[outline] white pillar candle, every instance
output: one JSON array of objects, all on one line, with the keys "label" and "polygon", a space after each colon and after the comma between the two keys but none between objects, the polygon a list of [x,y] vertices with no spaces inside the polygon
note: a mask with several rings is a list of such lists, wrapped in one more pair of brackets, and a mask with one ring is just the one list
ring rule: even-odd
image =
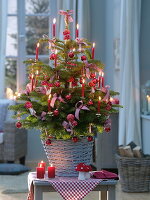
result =
[{"label": "white pillar candle", "polygon": [[148,94],[147,97],[147,103],[148,107],[147,105],[148,113],[150,113],[150,96]]}]

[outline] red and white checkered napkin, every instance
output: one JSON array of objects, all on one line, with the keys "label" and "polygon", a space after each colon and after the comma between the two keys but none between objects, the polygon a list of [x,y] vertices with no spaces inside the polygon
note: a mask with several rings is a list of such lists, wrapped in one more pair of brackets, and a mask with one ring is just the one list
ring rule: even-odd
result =
[{"label": "red and white checkered napkin", "polygon": [[61,195],[64,200],[80,200],[82,199],[98,185],[101,181],[101,180],[90,179],[82,181],[80,181],[76,178],[64,178],[60,177],[62,178],[57,178],[52,180],[48,180],[53,186],[56,191]]}]

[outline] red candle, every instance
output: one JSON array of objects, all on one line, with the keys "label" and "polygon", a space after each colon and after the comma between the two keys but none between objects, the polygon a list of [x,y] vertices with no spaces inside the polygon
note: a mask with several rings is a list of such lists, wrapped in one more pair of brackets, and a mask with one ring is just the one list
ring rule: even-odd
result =
[{"label": "red candle", "polygon": [[84,96],[85,84],[84,85],[85,81],[86,80],[82,79],[82,96],[84,99]]},{"label": "red candle", "polygon": [[57,52],[58,52],[56,48],[55,52],[55,56],[56,54],[54,62],[54,66],[57,67]]},{"label": "red candle", "polygon": [[95,43],[93,43],[92,52],[92,59],[94,59],[95,55]]},{"label": "red candle", "polygon": [[50,104],[51,102],[51,93],[48,98],[48,112],[52,111],[51,110]]},{"label": "red candle", "polygon": [[43,167],[44,168],[44,172],[45,174],[46,164],[46,163],[42,161],[39,163],[38,162],[38,167]]},{"label": "red candle", "polygon": [[101,72],[99,72],[98,81],[98,88],[102,87],[101,86]]},{"label": "red candle", "polygon": [[55,166],[54,168],[52,164],[51,166],[48,167],[48,178],[55,178]]},{"label": "red candle", "polygon": [[104,72],[102,72],[101,75],[102,87],[104,87]]},{"label": "red candle", "polygon": [[53,37],[56,37],[56,18],[54,18],[53,21],[52,32],[53,30]]},{"label": "red candle", "polygon": [[40,165],[41,166],[37,167],[36,166],[37,178],[42,179],[44,178],[44,173],[45,175],[44,169],[45,168]]},{"label": "red candle", "polygon": [[99,95],[98,106],[98,113],[100,113],[100,109],[101,97]]},{"label": "red candle", "polygon": [[38,60],[39,52],[39,45],[41,44],[37,43],[36,50],[36,60]]},{"label": "red candle", "polygon": [[77,24],[76,27],[76,38],[80,37],[79,36],[79,24]]},{"label": "red candle", "polygon": [[31,78],[31,89],[33,92],[34,86],[34,75],[32,73]]}]

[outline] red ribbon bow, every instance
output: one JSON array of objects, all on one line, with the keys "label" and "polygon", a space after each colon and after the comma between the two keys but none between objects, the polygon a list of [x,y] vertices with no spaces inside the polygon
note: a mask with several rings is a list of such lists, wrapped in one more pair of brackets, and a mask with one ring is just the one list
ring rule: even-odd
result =
[{"label": "red ribbon bow", "polygon": [[83,105],[83,101],[80,101],[76,103],[75,107],[76,107],[75,116],[79,121],[79,116],[80,110],[89,110],[89,108],[87,106]]},{"label": "red ribbon bow", "polygon": [[63,121],[62,125],[66,130],[67,132],[71,132],[71,136],[73,133],[73,127],[71,123],[72,122],[69,122]]},{"label": "red ribbon bow", "polygon": [[65,15],[67,21],[72,22],[73,22],[73,17],[72,19],[71,14],[73,14],[73,10],[66,11],[62,10],[60,10],[59,13],[61,15]]},{"label": "red ribbon bow", "polygon": [[105,93],[106,93],[106,94],[102,100],[103,101],[105,101],[109,99],[110,95],[109,89],[110,87],[111,86],[107,85],[100,90]]},{"label": "red ribbon bow", "polygon": [[60,102],[66,103],[62,97],[61,96],[60,94],[59,98],[56,93],[52,96],[54,97],[52,98],[50,106],[53,108],[56,100],[58,99]]}]

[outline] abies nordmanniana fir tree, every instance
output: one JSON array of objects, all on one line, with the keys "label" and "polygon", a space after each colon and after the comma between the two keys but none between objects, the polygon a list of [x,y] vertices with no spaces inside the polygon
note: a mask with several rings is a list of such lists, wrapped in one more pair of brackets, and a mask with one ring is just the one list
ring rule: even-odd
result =
[{"label": "abies nordmanniana fir tree", "polygon": [[[82,136],[87,136],[89,140],[92,140],[92,136],[97,132],[109,132],[111,129],[111,125],[110,114],[113,113],[118,112],[119,102],[118,98],[112,98],[119,93],[109,90],[109,86],[104,86],[104,74],[103,70],[104,66],[100,61],[94,59],[95,46],[93,45],[85,39],[79,38],[79,27],[77,27],[75,40],[72,39],[70,35],[69,24],[73,21],[71,15],[72,11],[60,11],[60,15],[64,15],[65,21],[65,28],[63,32],[64,40],[59,40],[56,36],[56,24],[54,19],[53,26],[53,38],[49,39],[46,35],[38,41],[36,49],[36,60],[30,60],[32,59],[26,61],[28,73],[29,82],[26,86],[26,88],[17,99],[19,101],[17,105],[11,106],[11,109],[15,110],[17,114],[14,117],[18,119],[16,126],[19,128],[23,127],[28,129],[35,128],[40,130],[42,138],[70,139],[72,138],[75,143]],[[45,47],[45,43],[50,52],[49,58],[51,63],[50,66],[45,64],[39,60],[38,56],[39,52],[39,48]]]}]

